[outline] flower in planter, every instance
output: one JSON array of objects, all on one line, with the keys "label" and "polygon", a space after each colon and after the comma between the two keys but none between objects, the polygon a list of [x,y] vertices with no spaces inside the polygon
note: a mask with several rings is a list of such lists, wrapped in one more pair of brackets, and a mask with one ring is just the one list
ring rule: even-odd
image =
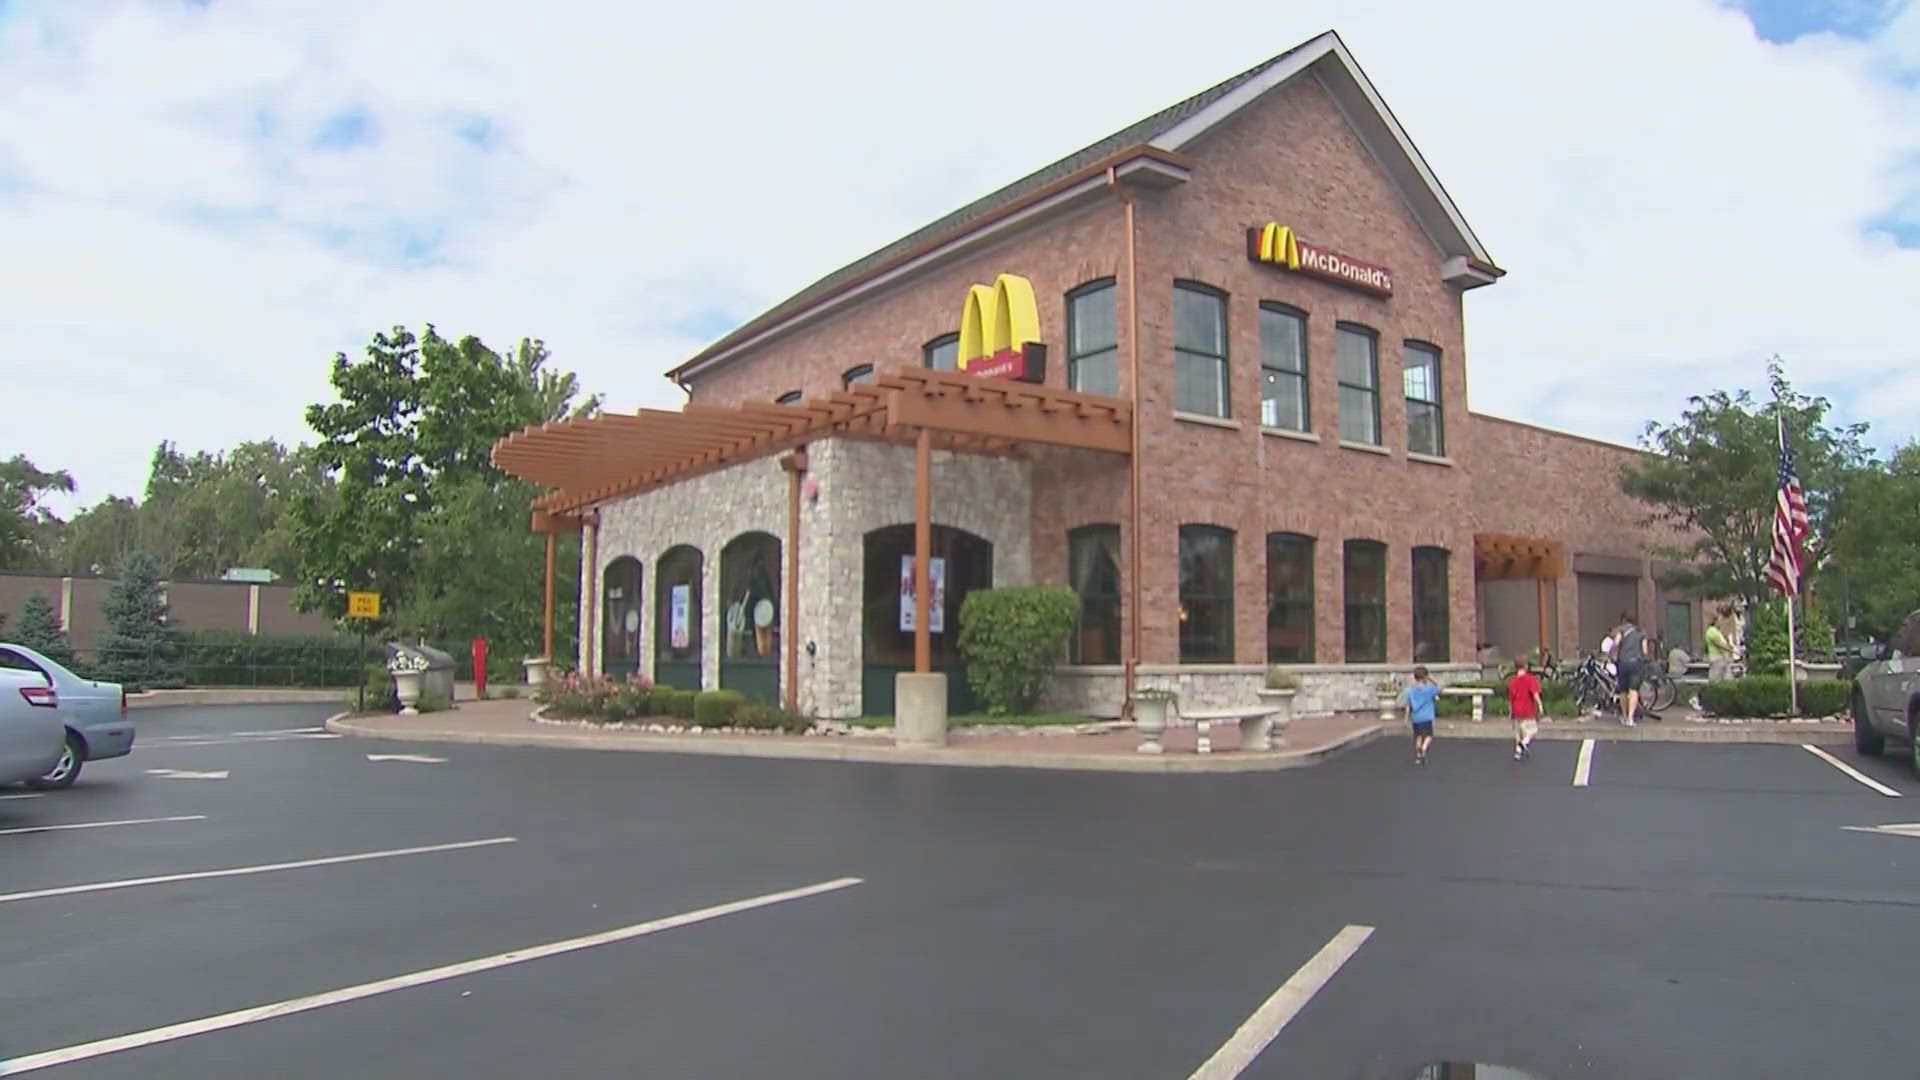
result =
[{"label": "flower in planter", "polygon": [[1265,689],[1272,690],[1301,690],[1302,681],[1299,675],[1276,666],[1267,670],[1264,681]]},{"label": "flower in planter", "polygon": [[388,665],[388,672],[395,674],[419,674],[430,670],[430,661],[423,655],[412,653],[403,652],[397,653]]}]

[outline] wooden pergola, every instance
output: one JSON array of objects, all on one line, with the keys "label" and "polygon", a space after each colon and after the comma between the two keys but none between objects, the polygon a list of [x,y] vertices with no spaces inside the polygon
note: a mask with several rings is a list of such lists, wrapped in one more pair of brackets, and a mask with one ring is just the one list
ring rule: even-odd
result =
[{"label": "wooden pergola", "polygon": [[1474,568],[1477,581],[1529,579],[1535,580],[1539,642],[1543,654],[1550,651],[1548,607],[1548,582],[1559,578],[1567,572],[1568,562],[1565,546],[1559,541],[1498,533],[1479,533],[1474,535]]},{"label": "wooden pergola", "polygon": [[[491,455],[498,468],[551,489],[533,503],[532,528],[547,534],[544,650],[552,657],[554,535],[579,528],[595,506],[743,462],[781,453],[790,479],[786,611],[797,611],[800,485],[807,443],[832,436],[915,446],[915,671],[930,671],[928,562],[931,544],[930,456],[932,448],[1013,457],[1027,444],[1061,446],[1124,455],[1132,452],[1134,414],[1131,401],[1020,382],[918,368],[895,368],[837,393],[792,404],[686,405],[679,411],[652,410],[570,419],[528,428],[499,440]],[[797,676],[797,634],[786,634],[787,691],[791,705]]]}]

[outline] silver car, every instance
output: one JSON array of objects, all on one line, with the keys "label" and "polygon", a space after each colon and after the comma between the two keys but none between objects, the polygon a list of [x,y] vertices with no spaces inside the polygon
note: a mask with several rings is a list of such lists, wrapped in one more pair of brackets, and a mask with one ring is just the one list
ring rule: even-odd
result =
[{"label": "silver car", "polygon": [[122,756],[131,752],[135,731],[127,716],[127,697],[121,684],[84,679],[39,652],[17,644],[0,643],[0,671],[38,677],[44,689],[52,691],[54,710],[62,724],[63,744],[53,763],[35,777],[23,778],[33,789],[46,790],[70,787],[77,779],[85,762]]},{"label": "silver car", "polygon": [[0,666],[0,785],[38,780],[57,766],[65,751],[65,727],[58,713],[56,693],[39,673]]},{"label": "silver car", "polygon": [[1855,681],[1852,705],[1855,749],[1868,757],[1882,753],[1888,738],[1906,746],[1911,768],[1920,777],[1920,696],[1920,610],[1910,614],[1889,643],[1885,656],[1863,668]]}]

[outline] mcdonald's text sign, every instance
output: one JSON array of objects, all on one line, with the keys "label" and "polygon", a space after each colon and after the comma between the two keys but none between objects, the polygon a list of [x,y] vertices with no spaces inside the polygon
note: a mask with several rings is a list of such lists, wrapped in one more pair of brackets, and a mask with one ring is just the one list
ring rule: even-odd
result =
[{"label": "mcdonald's text sign", "polygon": [[1330,281],[1381,296],[1392,295],[1392,282],[1389,270],[1323,248],[1300,239],[1290,227],[1272,222],[1250,228],[1248,232],[1249,255],[1255,261]]},{"label": "mcdonald's text sign", "polygon": [[964,306],[958,340],[958,366],[963,373],[979,377],[1000,378],[1039,383],[1044,381],[1046,346],[1040,342],[1038,311],[1031,280],[1012,274],[1000,274],[992,286],[976,285],[970,287]]}]

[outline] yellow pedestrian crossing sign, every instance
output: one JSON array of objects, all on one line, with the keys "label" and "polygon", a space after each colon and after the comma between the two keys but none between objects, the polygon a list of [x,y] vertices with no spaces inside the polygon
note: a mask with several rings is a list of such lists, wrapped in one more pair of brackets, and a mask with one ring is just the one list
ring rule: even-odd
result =
[{"label": "yellow pedestrian crossing sign", "polygon": [[347,613],[348,617],[374,619],[380,616],[380,593],[374,592],[350,591],[347,595]]}]

